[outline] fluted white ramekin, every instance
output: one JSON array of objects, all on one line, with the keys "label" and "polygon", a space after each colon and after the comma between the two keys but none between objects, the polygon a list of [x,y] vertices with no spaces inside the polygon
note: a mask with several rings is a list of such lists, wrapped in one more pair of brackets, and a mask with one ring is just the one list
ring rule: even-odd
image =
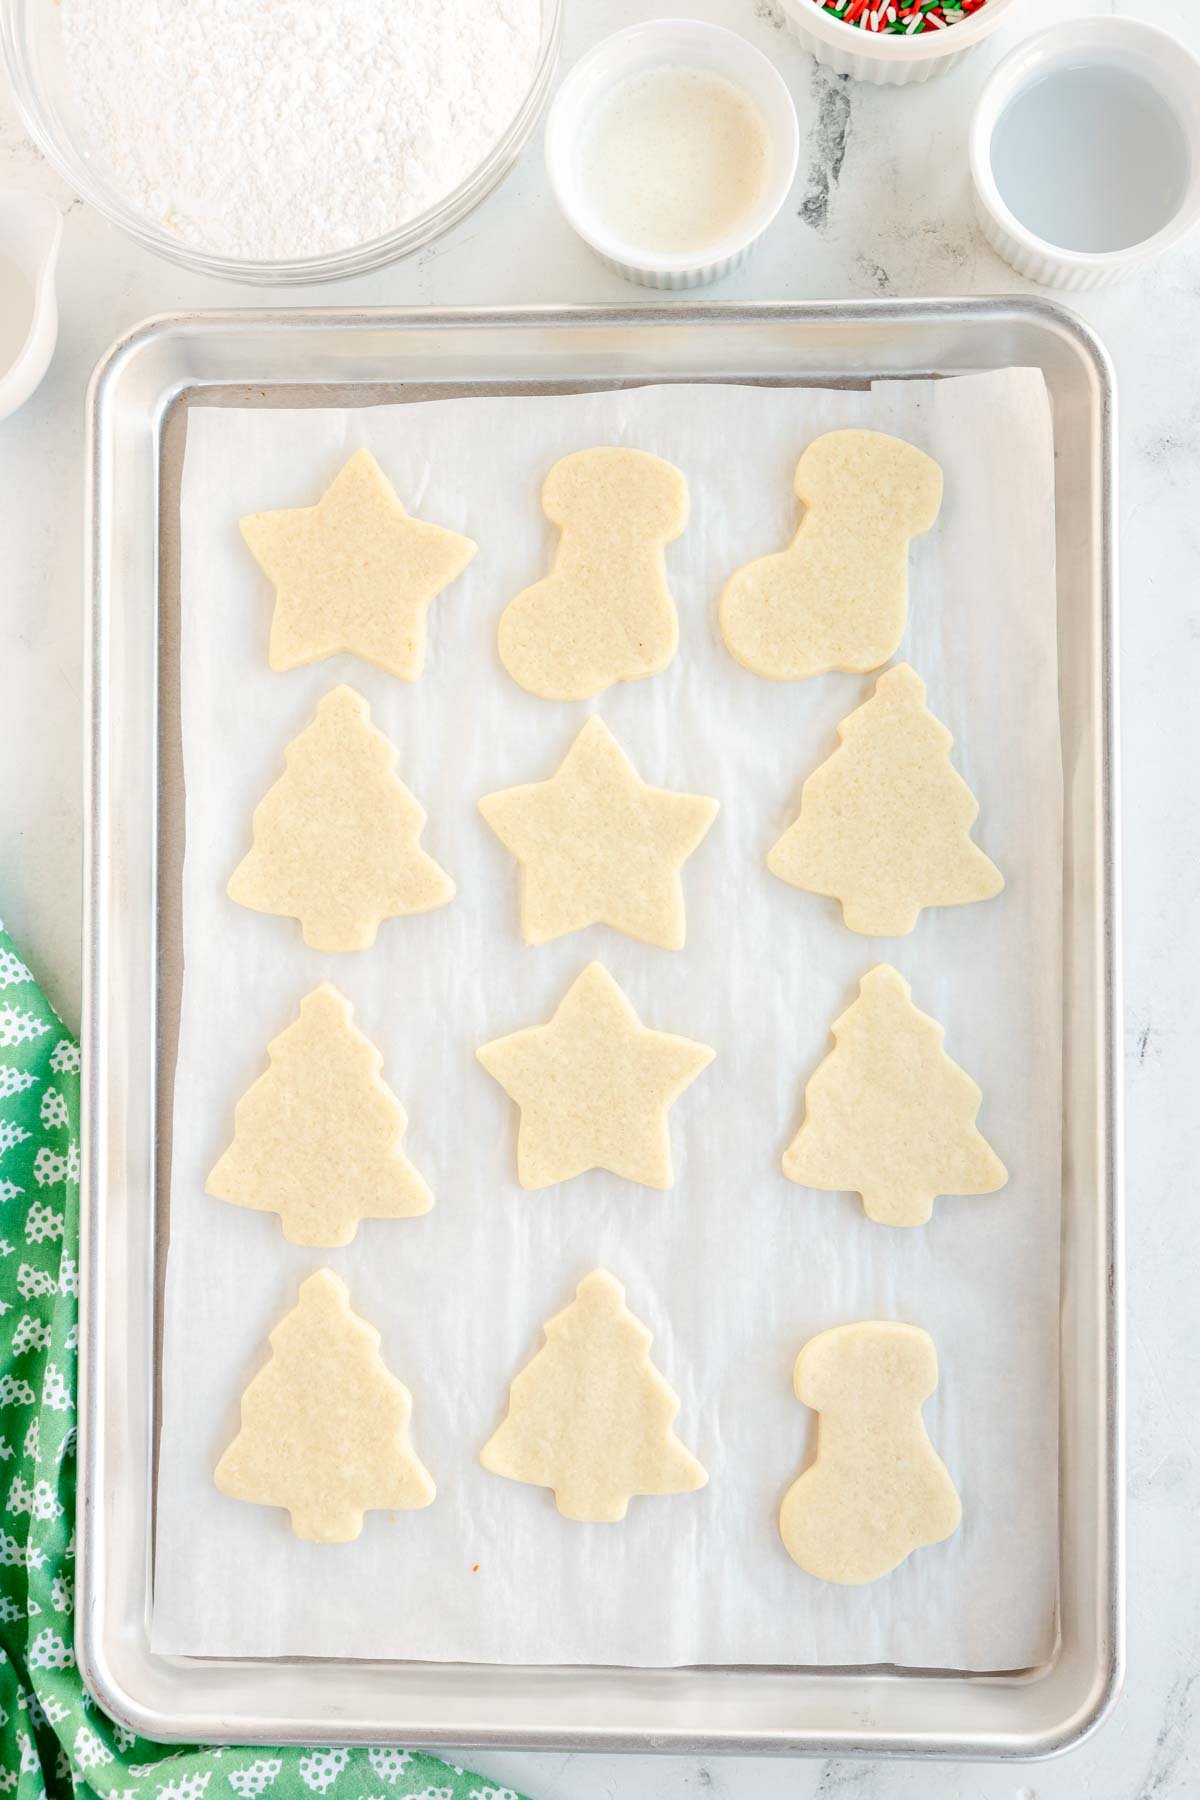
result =
[{"label": "fluted white ramekin", "polygon": [[[721,27],[690,19],[656,19],[605,38],[575,65],[557,92],[546,123],[545,160],[554,196],[568,223],[608,268],[632,282],[663,290],[690,289],[719,279],[743,264],[784,203],[795,176],[800,144],[796,111],[786,85],[771,61],[741,36]],[[593,213],[582,176],[581,148],[596,106],[613,86],[635,72],[666,65],[683,65],[719,75],[742,91],[763,121],[769,162],[762,197],[736,231],[697,252],[653,255],[614,236]]]},{"label": "fluted white ramekin", "polygon": [[941,30],[932,30],[909,36],[892,33],[876,34],[846,23],[811,0],[781,0],[790,28],[815,58],[838,73],[878,85],[907,85],[923,82],[952,68],[1007,18],[1023,0],[990,0],[979,12]]},{"label": "fluted white ramekin", "polygon": [[[1092,17],[1061,23],[1024,41],[999,64],[983,87],[969,129],[968,148],[976,211],[982,234],[996,252],[1022,276],[1043,285],[1080,292],[1118,282],[1184,236],[1200,219],[1200,64],[1178,40],[1161,29],[1130,18]],[[1190,178],[1179,207],[1166,225],[1143,241],[1122,250],[1092,253],[1063,249],[1034,234],[1012,213],[1000,194],[992,168],[991,146],[1000,117],[1025,88],[1048,77],[1059,67],[1076,69],[1090,62],[1113,64],[1136,71],[1151,85],[1175,115],[1190,151]]]}]

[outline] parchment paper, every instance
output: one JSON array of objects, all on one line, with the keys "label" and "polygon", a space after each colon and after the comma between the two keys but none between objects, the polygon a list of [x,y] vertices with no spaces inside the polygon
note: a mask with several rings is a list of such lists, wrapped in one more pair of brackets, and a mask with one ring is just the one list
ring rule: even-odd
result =
[{"label": "parchment paper", "polygon": [[[1060,1148],[1061,808],[1049,408],[1039,372],[1016,370],[932,383],[880,383],[869,393],[691,386],[545,399],[471,399],[352,411],[192,410],[182,493],[182,696],[186,780],[185,979],[176,1089],[153,1639],[156,1652],[631,1664],[817,1662],[998,1669],[1035,1665],[1051,1651],[1055,1629]],[[901,653],[921,674],[982,809],[975,835],[1008,878],[997,901],[925,913],[908,939],[869,942],[844,929],[837,904],[794,891],[767,873],[765,850],[794,815],[803,778],[833,748],[835,724],[872,691],[873,678],[842,675],[775,685],[740,670],[719,641],[715,603],[726,574],[791,537],[797,454],[819,432],[856,423],[895,432],[933,453],[947,475],[940,521],[911,551],[911,620]],[[239,1398],[306,1272],[325,1264],[341,1274],[414,1398],[413,1437],[440,1490],[425,1512],[369,1516],[360,1540],[342,1548],[298,1543],[283,1513],[222,1498],[210,1472],[236,1427]],[[810,1456],[812,1417],[792,1396],[792,1364],[805,1339],[832,1324],[861,1318],[906,1319],[933,1333],[942,1381],[924,1416],[963,1496],[962,1530],[871,1586],[844,1589],[808,1578],[785,1555],[775,1524],[782,1494]],[[306,951],[296,923],[239,909],[223,890],[249,839],[251,813],[322,694],[341,680],[356,685],[399,750],[399,770],[430,814],[424,842],[459,884],[450,907],[383,925],[373,951],[340,957]],[[286,1245],[277,1221],[208,1198],[203,1181],[230,1134],[234,1106],[308,989],[327,978],[347,993],[411,1119],[405,1147],[436,1191],[436,1209],[419,1221],[364,1223],[350,1249],[320,1253]],[[895,962],[986,1096],[979,1122],[1012,1174],[997,1196],[939,1200],[931,1225],[907,1232],[870,1224],[856,1197],[805,1191],[782,1178],[778,1159],[800,1120],[802,1090],[861,974],[880,959]],[[690,479],[691,523],[667,553],[682,642],[668,671],[579,705],[547,703],[516,688],[495,657],[495,622],[507,599],[546,570],[556,537],[537,506],[541,478],[559,455],[596,443],[631,443],[676,461]],[[550,1493],[487,1475],[476,1460],[543,1325],[595,1265],[611,1268],[655,1336],[654,1359],[683,1399],[677,1428],[711,1473],[699,1495],[633,1501],[624,1524],[585,1526],[559,1518]],[[551,774],[589,711],[601,712],[650,782],[719,796],[719,820],[686,868],[688,947],[673,955],[599,928],[533,949],[519,939],[517,869],[475,811],[480,794]],[[271,591],[239,539],[239,514],[314,501],[353,449],[372,446],[410,510],[474,536],[481,552],[464,577],[433,604],[427,673],[409,686],[348,657],[282,675],[267,668]],[[598,1172],[536,1194],[515,1184],[515,1109],[473,1058],[478,1044],[545,1016],[591,957],[604,960],[648,1024],[709,1042],[718,1056],[672,1111],[675,1190],[657,1194]]]}]

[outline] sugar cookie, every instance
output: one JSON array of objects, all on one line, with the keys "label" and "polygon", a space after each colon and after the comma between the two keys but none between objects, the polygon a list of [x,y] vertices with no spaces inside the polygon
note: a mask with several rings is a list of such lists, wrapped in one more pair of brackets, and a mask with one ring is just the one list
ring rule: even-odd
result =
[{"label": "sugar cookie", "polygon": [[352,1242],[361,1218],[404,1218],[426,1213],[434,1203],[431,1191],[399,1147],[407,1125],[405,1110],[380,1077],[382,1055],[352,1023],[352,1007],[333,985],[324,982],[301,1001],[299,1018],[268,1044],[270,1065],[237,1102],[234,1137],[205,1184],[210,1195],[248,1209],[278,1213],[286,1240],[306,1246],[340,1247]]},{"label": "sugar cookie", "polygon": [[896,970],[883,963],[863,976],[857,1000],[832,1024],[835,1046],[814,1071],[805,1090],[805,1119],[782,1159],[783,1172],[792,1181],[812,1188],[859,1193],[869,1218],[893,1226],[916,1226],[929,1220],[937,1196],[988,1194],[1004,1186],[1008,1173],[974,1123],[983,1097],[977,1085],[943,1052],[943,1027],[912,1004],[910,986]]},{"label": "sugar cookie", "polygon": [[780,1530],[787,1552],[809,1575],[844,1584],[864,1584],[887,1574],[917,1548],[942,1541],[956,1531],[961,1519],[960,1500],[947,1470],[929,1442],[920,1407],[938,1384],[937,1356],[931,1337],[917,1327],[887,1322],[862,1322],[829,1329],[806,1343],[795,1364],[794,1385],[798,1400],[819,1412],[816,1458],[786,1493],[780,1513]]},{"label": "sugar cookie", "polygon": [[668,1119],[669,1107],[715,1055],[707,1045],[644,1027],[622,990],[603,966],[594,961],[576,978],[548,1023],[521,1030],[479,1048],[477,1058],[521,1109],[517,1151],[519,1184],[526,1189],[543,1189],[596,1167],[649,1187],[668,1189],[673,1181]]},{"label": "sugar cookie", "polygon": [[270,1333],[271,1358],[244,1390],[239,1431],[218,1462],[214,1479],[219,1491],[233,1498],[287,1509],[295,1536],[312,1542],[341,1543],[358,1538],[367,1509],[396,1511],[425,1507],[435,1498],[435,1485],[413,1450],[407,1433],[413,1404],[408,1390],[387,1370],[379,1351],[379,1332],[351,1310],[346,1286],[326,1268],[301,1283],[297,1305]]},{"label": "sugar cookie", "polygon": [[681,866],[709,829],[719,807],[715,799],[651,787],[643,781],[605,724],[595,716],[584,725],[556,773],[549,779],[488,795],[478,802],[483,817],[521,865],[521,916],[524,941],[535,945],[599,922],[650,944],[678,950],[686,938]]},{"label": "sugar cookie", "polygon": [[723,637],[734,658],[752,672],[771,679],[799,679],[834,670],[864,672],[882,665],[897,651],[907,620],[908,542],[934,524],[942,498],[942,472],[931,458],[902,440],[870,430],[853,429],[830,432],[811,442],[797,465],[794,490],[806,509],[790,547],[747,564],[728,580],[718,606]]},{"label": "sugar cookie", "polygon": [[806,779],[799,816],[768,853],[768,868],[791,886],[841,900],[845,925],[863,935],[893,937],[911,932],[923,907],[967,903],[992,897],[1004,887],[1003,877],[969,835],[979,804],[948,758],[953,738],[925,706],[925,685],[910,667],[902,663],[880,675],[873,696],[839,724],[840,747]]},{"label": "sugar cookie", "polygon": [[472,561],[477,545],[454,532],[409,516],[373,455],[363,448],[353,455],[315,506],[257,513],[240,519],[242,537],[277,591],[268,652],[271,669],[287,670],[342,652],[352,653],[403,679],[414,680],[423,672],[429,603]]},{"label": "sugar cookie", "polygon": [[544,1326],[545,1344],[511,1383],[508,1416],[480,1453],[484,1468],[512,1480],[553,1489],[558,1510],[566,1518],[588,1522],[616,1522],[624,1519],[631,1496],[687,1493],[705,1486],[708,1474],[671,1429],[681,1403],[650,1360],[651,1333],[626,1309],[623,1285],[599,1268],[578,1284],[575,1299]]},{"label": "sugar cookie", "polygon": [[679,470],[656,455],[628,448],[595,448],[568,455],[553,466],[542,489],[542,510],[562,531],[551,574],[516,596],[501,615],[498,634],[499,657],[514,680],[530,692],[549,699],[573,700],[591,697],[616,682],[640,679],[666,668],[677,648],[678,623],[666,576],[664,546],[682,533],[688,516],[688,484]]},{"label": "sugar cookie", "polygon": [[254,811],[252,848],[231,877],[227,891],[231,899],[253,910],[297,917],[309,948],[334,952],[369,948],[384,918],[425,911],[451,900],[455,883],[418,844],[426,813],[395,772],[396,751],[386,736],[371,724],[368,703],[351,687],[339,686],[320,701],[314,721],[285,749],[286,770]]}]

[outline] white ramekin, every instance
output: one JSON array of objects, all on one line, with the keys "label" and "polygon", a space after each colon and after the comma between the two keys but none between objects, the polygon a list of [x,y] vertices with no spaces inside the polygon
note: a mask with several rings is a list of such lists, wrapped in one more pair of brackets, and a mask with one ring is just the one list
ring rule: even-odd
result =
[{"label": "white ramekin", "polygon": [[[1120,280],[1182,237],[1200,218],[1200,63],[1169,33],[1131,18],[1093,17],[1062,23],[1030,38],[1013,50],[995,69],[982,90],[970,126],[968,144],[976,211],[983,234],[994,250],[1020,274],[1040,284],[1077,291],[1102,287]],[[992,169],[991,145],[1000,116],[1019,93],[1063,65],[1076,68],[1090,61],[1112,63],[1137,71],[1175,113],[1190,150],[1190,179],[1179,208],[1165,226],[1144,241],[1121,250],[1093,254],[1061,248],[1037,236],[1016,218],[1000,195]]]},{"label": "white ramekin", "polygon": [[847,24],[815,4],[815,0],[781,0],[789,27],[817,60],[841,74],[878,85],[904,85],[920,83],[951,68],[1011,15],[1022,0],[990,0],[978,13],[944,29],[923,32],[912,37],[868,32]]},{"label": "white ramekin", "polygon": [[[555,199],[568,222],[608,268],[631,281],[659,289],[689,289],[718,279],[742,264],[783,205],[793,181],[798,158],[799,134],[795,109],[787,87],[769,59],[739,35],[720,27],[689,19],[657,19],[619,32],[599,43],[575,65],[559,89],[548,115],[545,142],[546,164]],[[615,84],[635,72],[666,64],[682,64],[717,74],[740,88],[762,118],[768,145],[768,170],[762,198],[737,231],[698,252],[654,255],[612,236],[594,216],[581,180],[580,151],[584,133],[598,101]]]}]

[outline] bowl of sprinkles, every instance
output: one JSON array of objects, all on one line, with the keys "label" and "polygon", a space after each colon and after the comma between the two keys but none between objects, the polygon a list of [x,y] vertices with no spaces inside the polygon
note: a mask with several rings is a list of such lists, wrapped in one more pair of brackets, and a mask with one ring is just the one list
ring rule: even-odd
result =
[{"label": "bowl of sprinkles", "polygon": [[838,73],[879,85],[900,85],[921,82],[952,67],[1011,15],[1022,0],[782,0],[790,27],[817,59]]}]

